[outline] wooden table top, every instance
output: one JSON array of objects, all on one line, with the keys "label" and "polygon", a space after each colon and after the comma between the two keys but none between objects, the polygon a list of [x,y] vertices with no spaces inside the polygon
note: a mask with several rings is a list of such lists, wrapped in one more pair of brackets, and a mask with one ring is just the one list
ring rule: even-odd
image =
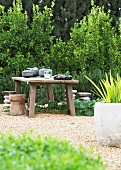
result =
[{"label": "wooden table top", "polygon": [[27,78],[23,77],[13,77],[11,78],[15,81],[21,81],[25,82],[29,84],[74,84],[79,83],[79,80],[72,80],[74,79],[70,80],[54,80],[53,77],[52,77],[48,79],[43,78],[43,77],[38,76],[36,77],[31,77]]}]

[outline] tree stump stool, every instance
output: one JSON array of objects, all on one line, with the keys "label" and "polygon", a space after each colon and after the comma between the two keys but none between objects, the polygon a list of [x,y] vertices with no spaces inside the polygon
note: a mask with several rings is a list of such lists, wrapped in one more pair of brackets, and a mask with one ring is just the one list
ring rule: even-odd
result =
[{"label": "tree stump stool", "polygon": [[25,104],[26,96],[25,94],[11,94],[10,96],[9,94],[9,99],[11,103],[10,108],[10,115],[15,116],[26,115],[26,113],[27,113]]}]

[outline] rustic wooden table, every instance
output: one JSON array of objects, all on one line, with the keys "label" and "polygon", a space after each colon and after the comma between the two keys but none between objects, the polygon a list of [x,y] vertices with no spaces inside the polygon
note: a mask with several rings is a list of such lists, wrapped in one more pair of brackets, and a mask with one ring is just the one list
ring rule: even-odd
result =
[{"label": "rustic wooden table", "polygon": [[39,84],[45,84],[47,85],[48,93],[48,99],[49,101],[53,101],[54,100],[54,96],[52,86],[52,84],[65,84],[66,88],[66,95],[67,107],[69,111],[71,116],[75,116],[76,115],[75,112],[74,99],[73,101],[72,85],[80,82],[77,80],[54,80],[53,78],[47,79],[40,77],[33,77],[29,78],[19,77],[12,77],[12,78],[15,82],[15,90],[17,94],[20,94],[20,82],[25,82],[30,86],[29,93],[28,112],[29,110],[28,115],[30,118],[34,117],[35,102],[36,92],[36,85]]}]

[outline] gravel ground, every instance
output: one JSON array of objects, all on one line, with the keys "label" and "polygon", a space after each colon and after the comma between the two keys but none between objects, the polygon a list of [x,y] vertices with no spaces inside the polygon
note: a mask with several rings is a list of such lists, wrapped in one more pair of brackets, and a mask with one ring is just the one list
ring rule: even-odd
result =
[{"label": "gravel ground", "polygon": [[103,161],[109,165],[109,166],[108,170],[121,170],[121,150],[120,148],[99,146],[96,140],[94,128],[94,117],[88,117],[80,116],[82,117],[77,116],[73,117],[69,115],[57,114],[35,114],[34,118],[29,118],[25,116],[11,116],[6,114],[1,111],[3,105],[0,105],[0,131],[4,133],[5,133],[9,131],[15,135],[18,134],[20,135],[24,132],[28,132],[32,129],[34,134],[41,134],[41,136],[45,136],[45,135],[49,134],[52,136],[57,136],[62,139],[67,140],[75,146],[77,147],[80,145],[87,148],[87,149],[93,146],[94,150],[94,154],[95,156],[100,155]]}]

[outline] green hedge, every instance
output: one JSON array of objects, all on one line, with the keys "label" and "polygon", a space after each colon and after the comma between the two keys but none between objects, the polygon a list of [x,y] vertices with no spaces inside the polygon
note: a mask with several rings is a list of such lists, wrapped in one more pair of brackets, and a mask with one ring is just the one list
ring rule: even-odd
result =
[{"label": "green hedge", "polygon": [[0,134],[0,161],[1,165],[0,169],[3,170],[16,170],[14,169],[21,170],[63,170],[82,170],[80,169],[87,170],[104,170],[107,168],[106,167],[101,160],[100,157],[96,158],[93,157],[92,153],[83,148],[84,147],[75,148],[67,142],[54,138],[48,136],[43,139],[38,135],[39,136],[33,138],[28,134],[24,134],[20,136],[14,136],[10,134]]},{"label": "green hedge", "polygon": [[[51,49],[51,53],[50,60],[52,64],[52,69],[53,69],[57,72],[64,72],[68,70],[70,72],[74,71],[78,72],[84,70],[88,71],[92,71],[96,69],[99,69],[104,71],[107,72],[110,70],[115,71],[117,71],[121,69],[121,40],[120,36],[116,33],[116,29],[112,26],[112,20],[110,17],[110,11],[107,12],[109,13],[105,13],[103,8],[99,7],[93,6],[89,15],[82,20],[81,19],[80,23],[75,23],[74,28],[72,28],[71,36],[70,40],[66,43],[61,41],[60,39],[55,42],[57,43],[53,45]],[[120,27],[121,22],[118,26]]]},{"label": "green hedge", "polygon": [[[115,29],[112,25],[112,20],[110,17],[110,12],[105,13],[103,8],[93,6],[89,15],[83,19],[80,23],[75,23],[75,25],[71,32],[71,37],[68,42],[64,42],[60,39],[55,39],[52,35],[53,30],[52,21],[52,12],[54,4],[52,2],[51,8],[45,7],[43,12],[39,12],[38,6],[33,5],[33,20],[29,26],[27,22],[28,18],[26,12],[22,14],[22,6],[20,0],[17,0],[16,4],[17,5],[13,4],[13,8],[9,8],[6,14],[2,6],[0,6],[0,72],[0,103],[4,100],[1,92],[5,90],[14,90],[14,83],[11,79],[12,76],[21,76],[22,71],[27,68],[36,66],[40,69],[44,65],[50,67],[53,71],[53,75],[59,73],[64,74],[67,70],[74,78],[79,80],[79,84],[75,85],[74,88],[79,91],[91,91],[91,85],[85,80],[84,75],[86,75],[92,79],[97,83],[100,78],[104,77],[106,71],[107,73],[110,69],[114,73],[121,70],[121,21],[117,24],[119,28],[119,34],[117,34]],[[54,86],[55,98],[60,100],[64,97],[61,95],[64,88],[60,89],[60,87]],[[22,93],[26,93],[28,96],[28,87],[24,85],[21,89]]]},{"label": "green hedge", "polygon": [[[33,67],[35,66],[39,68],[40,68],[47,63],[48,63],[49,50],[52,44],[53,40],[53,36],[51,35],[53,28],[52,24],[51,23],[51,17],[52,9],[45,7],[43,12],[42,13],[38,11],[38,6],[33,6],[33,22],[29,26],[27,25],[28,17],[26,13],[22,13],[22,8],[21,1],[17,0],[16,4],[17,5],[13,4],[13,8],[8,8],[10,9],[6,12],[8,13],[4,12],[4,7],[0,6],[0,60],[0,94],[4,90],[14,90],[14,84],[12,81],[11,77],[14,76],[20,76],[22,75],[22,71],[29,67]],[[0,97],[0,102],[1,104],[2,100],[1,94]],[[25,86],[22,90],[24,92],[25,90]]]},{"label": "green hedge", "polygon": [[38,11],[38,7],[37,6],[33,6],[33,21],[29,27],[27,24],[28,18],[26,13],[22,13],[22,8],[21,4],[18,0],[16,5],[14,4],[13,8],[10,8],[7,13],[4,12],[4,8],[0,5],[0,11],[1,9],[2,16],[0,16],[0,67],[4,68],[4,70],[5,74],[9,75],[10,73],[14,75],[20,75],[22,70],[27,68],[28,67],[38,66],[41,67],[42,65],[46,65],[48,59],[49,51],[50,48],[53,40],[53,36],[51,35],[53,28],[51,24],[51,21],[50,16],[52,12],[49,8],[45,7],[45,9],[42,13]]}]

